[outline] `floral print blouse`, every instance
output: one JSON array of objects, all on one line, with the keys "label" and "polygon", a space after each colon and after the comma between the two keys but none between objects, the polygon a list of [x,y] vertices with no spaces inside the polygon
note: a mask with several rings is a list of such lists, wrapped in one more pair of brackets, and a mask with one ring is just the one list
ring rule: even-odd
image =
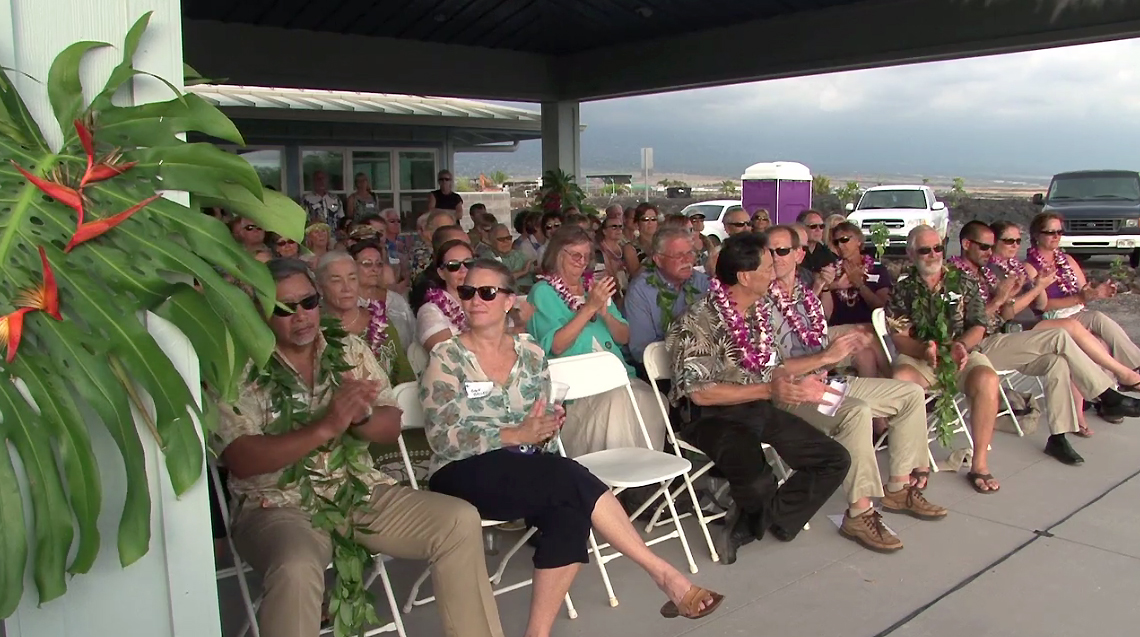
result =
[{"label": "floral print blouse", "polygon": [[428,474],[433,474],[446,464],[502,448],[500,429],[520,426],[532,406],[544,393],[549,383],[548,365],[544,351],[528,334],[514,336],[514,349],[518,357],[504,386],[493,383],[482,370],[474,354],[465,347],[457,336],[439,344],[431,351],[428,365],[420,381],[420,398],[424,411],[427,439],[433,453]]}]

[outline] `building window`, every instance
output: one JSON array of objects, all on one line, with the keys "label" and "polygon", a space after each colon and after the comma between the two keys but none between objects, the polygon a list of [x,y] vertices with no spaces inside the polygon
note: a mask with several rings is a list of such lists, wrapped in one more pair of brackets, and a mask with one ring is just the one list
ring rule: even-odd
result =
[{"label": "building window", "polygon": [[346,183],[344,177],[344,153],[339,150],[302,150],[301,154],[302,162],[303,192],[311,192],[313,188],[312,174],[321,169],[328,175],[328,187],[329,191],[346,192]]},{"label": "building window", "polygon": [[367,176],[374,191],[381,192],[392,192],[392,172],[391,151],[352,151],[352,176],[362,173]]},{"label": "building window", "polygon": [[423,191],[428,192],[436,188],[436,170],[435,153],[431,151],[399,151],[399,185],[400,191]]}]

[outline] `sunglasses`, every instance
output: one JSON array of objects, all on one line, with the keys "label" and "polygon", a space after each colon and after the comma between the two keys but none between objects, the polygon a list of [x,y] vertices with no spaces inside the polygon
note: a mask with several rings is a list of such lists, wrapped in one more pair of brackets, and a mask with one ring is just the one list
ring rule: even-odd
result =
[{"label": "sunglasses", "polygon": [[730,226],[736,228],[743,228],[748,226],[750,222],[726,222],[725,225]]},{"label": "sunglasses", "polygon": [[939,254],[943,253],[944,247],[940,244],[933,246],[927,246],[914,249],[917,254],[923,256],[927,256],[933,253]]},{"label": "sunglasses", "polygon": [[1049,236],[1062,236],[1064,230],[1058,229],[1056,230],[1041,230],[1038,234]]},{"label": "sunglasses", "polygon": [[773,248],[769,250],[774,256],[778,256],[783,257],[788,256],[792,252],[793,248],[789,247],[785,247],[781,248]]},{"label": "sunglasses", "polygon": [[474,264],[475,260],[472,258],[462,260],[451,260],[444,263],[443,266],[448,272],[457,272],[462,268],[470,269]]},{"label": "sunglasses", "polygon": [[297,243],[291,239],[282,239],[275,242],[278,247],[283,247],[287,245],[293,244]]},{"label": "sunglasses", "polygon": [[806,227],[811,230],[822,230],[825,228],[825,224],[819,223],[821,224],[807,224]]},{"label": "sunglasses", "polygon": [[852,237],[848,236],[837,237],[833,240],[833,244],[838,245],[847,243],[851,241]]},{"label": "sunglasses", "polygon": [[382,262],[377,260],[366,259],[364,260],[358,261],[358,265],[362,268],[371,268],[380,266]]},{"label": "sunglasses", "polygon": [[1011,238],[1007,237],[1005,238],[1001,238],[1000,240],[1003,244],[1008,245],[1022,245],[1022,237]]},{"label": "sunglasses", "polygon": [[688,218],[693,221],[703,221],[707,218],[705,216],[701,214],[696,214],[698,215],[692,215]]},{"label": "sunglasses", "polygon": [[512,237],[508,235],[509,236],[497,237],[495,239],[496,241],[503,242],[508,242],[512,241]]},{"label": "sunglasses", "polygon": [[312,310],[317,308],[320,303],[320,296],[317,292],[296,302],[278,302],[273,311],[274,315],[280,317],[288,317],[294,315],[298,308],[305,310]]},{"label": "sunglasses", "polygon": [[457,292],[460,300],[467,301],[472,300],[477,293],[481,300],[489,302],[495,300],[500,292],[506,294],[513,294],[514,290],[495,286],[481,286],[477,287],[466,285],[461,285],[457,287]]},{"label": "sunglasses", "polygon": [[971,240],[971,243],[979,248],[981,251],[986,252],[992,251],[993,247],[993,244],[986,244]]},{"label": "sunglasses", "polygon": [[657,222],[659,218],[655,217],[643,217],[636,220],[639,222],[645,223],[652,222]]},{"label": "sunglasses", "polygon": [[752,220],[753,223],[760,222],[770,222],[770,218],[768,217],[763,217],[757,216],[759,217],[754,217]]},{"label": "sunglasses", "polygon": [[606,229],[621,229],[625,228],[623,224],[608,224],[610,225],[605,225]]},{"label": "sunglasses", "polygon": [[244,231],[250,232],[259,230],[261,229],[257,226],[252,224],[248,224],[243,226]]},{"label": "sunglasses", "polygon": [[561,223],[557,223],[555,224],[551,224],[544,226],[544,227],[546,231],[550,231],[561,227]]}]

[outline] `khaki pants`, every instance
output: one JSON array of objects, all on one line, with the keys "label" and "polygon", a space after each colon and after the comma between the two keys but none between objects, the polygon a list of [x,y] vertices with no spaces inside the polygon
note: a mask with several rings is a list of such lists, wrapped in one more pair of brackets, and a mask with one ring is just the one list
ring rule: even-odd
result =
[{"label": "khaki pants", "polygon": [[1050,329],[1008,334],[998,334],[984,338],[979,348],[991,361],[996,369],[1017,371],[1029,376],[1046,377],[1045,398],[1050,417],[1049,425],[1052,435],[1078,431],[1077,416],[1071,384],[1075,384],[1084,398],[1094,398],[1113,386],[1113,380],[1084,353],[1071,337],[1063,329]]},{"label": "khaki pants", "polygon": [[1131,369],[1140,368],[1140,349],[1116,322],[1101,312],[1085,309],[1072,317],[1107,344],[1113,357]]},{"label": "khaki pants", "polygon": [[[923,378],[929,387],[933,386],[937,380],[933,368],[925,361],[900,353],[894,363],[895,367],[906,365],[915,369]],[[958,373],[957,380],[959,390],[964,392],[966,379],[973,370],[978,367],[987,367],[992,369],[995,365],[983,354],[976,351],[969,353],[965,367]]]},{"label": "khaki pants", "polygon": [[851,457],[851,465],[842,486],[851,504],[865,497],[883,497],[883,485],[874,449],[872,417],[885,417],[889,418],[889,468],[891,475],[901,476],[910,474],[914,469],[927,466],[927,433],[924,391],[917,384],[889,379],[850,378],[848,394],[834,416],[826,416],[818,411],[817,405],[803,404],[798,406],[782,405],[780,407],[800,417],[844,446]]},{"label": "khaki pants", "polygon": [[[398,486],[376,486],[370,505],[353,516],[356,521],[374,532],[356,537],[369,551],[409,559],[425,559],[431,561],[433,584],[445,635],[452,637],[504,637],[489,581],[482,545],[480,518],[475,508],[460,499]],[[294,508],[264,508],[242,510],[234,524],[234,539],[240,555],[263,576],[264,598],[257,615],[260,632],[266,637],[314,637],[319,633],[324,585],[324,573],[331,560],[331,544],[328,535],[313,528],[306,513]]]}]

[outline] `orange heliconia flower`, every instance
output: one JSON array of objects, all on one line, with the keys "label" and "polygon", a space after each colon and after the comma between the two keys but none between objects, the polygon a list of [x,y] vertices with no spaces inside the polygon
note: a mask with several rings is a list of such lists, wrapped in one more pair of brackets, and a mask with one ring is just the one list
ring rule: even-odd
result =
[{"label": "orange heliconia flower", "polygon": [[15,357],[22,335],[24,316],[33,311],[43,311],[56,320],[61,320],[58,289],[44,249],[40,246],[39,250],[43,271],[43,282],[38,288],[21,291],[15,298],[16,310],[0,318],[0,342],[6,343],[7,347],[6,361],[10,363]]}]

